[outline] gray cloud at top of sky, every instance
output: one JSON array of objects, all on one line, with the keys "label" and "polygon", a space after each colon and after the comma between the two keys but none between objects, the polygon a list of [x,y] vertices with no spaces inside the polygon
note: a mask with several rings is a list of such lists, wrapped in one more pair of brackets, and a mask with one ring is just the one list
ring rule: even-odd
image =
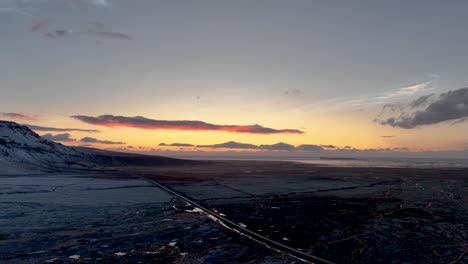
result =
[{"label": "gray cloud at top of sky", "polygon": [[[37,17],[36,13],[37,9],[48,3],[53,2],[49,0],[4,0],[0,2],[0,13],[9,13],[14,14],[28,18],[32,18]],[[76,3],[80,2],[85,4],[90,5],[97,7],[105,7],[109,8],[111,5],[109,0],[74,0],[72,1],[56,1],[59,3],[61,2],[71,7],[74,7]],[[40,22],[38,22],[38,28],[32,27],[30,31],[34,31],[43,26]]]},{"label": "gray cloud at top of sky", "polygon": [[[409,107],[404,108],[403,111],[393,113],[388,117],[374,120],[382,125],[387,125],[406,129],[410,129],[422,126],[437,124],[449,121],[461,122],[468,117],[468,88],[462,88],[460,89],[451,91],[441,94],[423,109],[417,110],[412,110],[411,103]],[[419,98],[412,102],[426,102],[428,98],[427,95]]]},{"label": "gray cloud at top of sky", "polygon": [[64,133],[62,134],[55,134],[57,135],[47,134],[41,136],[46,139],[51,141],[66,142],[72,142],[77,140],[70,137],[72,136],[68,133]]},{"label": "gray cloud at top of sky", "polygon": [[80,132],[93,133],[97,133],[101,131],[93,129],[88,129],[70,128],[62,128],[48,127],[33,125],[27,124],[25,124],[23,125],[27,126],[32,130],[37,131],[41,131],[60,132]]},{"label": "gray cloud at top of sky", "polygon": [[[36,18],[34,23],[30,26],[30,31],[33,32],[45,30],[51,24],[51,20],[48,18],[43,18],[39,15],[35,15],[34,13],[26,10],[32,10],[39,11],[52,1],[46,0],[24,0],[20,1],[5,1],[3,7],[0,1],[0,13],[9,13],[23,15],[32,18]],[[111,39],[132,40],[133,38],[128,34],[115,31],[105,30],[104,31],[102,26],[97,29],[90,29],[81,33],[94,36],[95,37],[105,39]],[[111,7],[111,4],[109,0],[78,0],[76,1],[64,1],[63,5],[66,4],[73,9],[76,7],[76,4],[81,3],[87,4],[98,7]],[[43,33],[43,37],[51,39],[55,39],[67,36],[71,36],[73,33],[73,28],[59,28]]]}]

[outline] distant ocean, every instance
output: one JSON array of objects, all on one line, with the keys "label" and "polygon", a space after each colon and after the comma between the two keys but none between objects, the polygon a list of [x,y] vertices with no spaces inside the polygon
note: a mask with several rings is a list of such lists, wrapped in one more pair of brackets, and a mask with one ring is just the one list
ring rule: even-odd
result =
[{"label": "distant ocean", "polygon": [[302,158],[282,157],[274,156],[276,157],[254,156],[200,156],[196,157],[192,156],[178,156],[178,158],[196,159],[219,160],[252,160],[275,161],[289,161],[326,166],[341,167],[369,167],[392,168],[468,168],[468,159],[452,159],[444,158],[446,159],[424,158],[341,158]]},{"label": "distant ocean", "polygon": [[397,158],[380,158],[382,159],[374,158],[364,158],[360,159],[305,159],[289,160],[292,161],[304,163],[321,165],[339,167],[370,167],[393,168],[468,168],[468,159],[440,159],[418,158],[407,158],[403,159]]}]

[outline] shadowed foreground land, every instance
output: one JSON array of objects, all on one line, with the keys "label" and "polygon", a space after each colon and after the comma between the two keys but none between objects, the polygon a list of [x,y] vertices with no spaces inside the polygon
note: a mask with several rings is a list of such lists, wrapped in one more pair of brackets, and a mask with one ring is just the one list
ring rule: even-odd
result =
[{"label": "shadowed foreground land", "polygon": [[464,256],[468,248],[468,199],[468,169],[360,168],[319,167],[306,164],[279,162],[218,161],[190,167],[132,168],[133,172],[163,183],[206,206],[226,215],[228,219],[244,224],[250,229],[287,245],[338,263],[451,263],[467,263],[468,256]]},{"label": "shadowed foreground land", "polygon": [[152,159],[156,161],[162,158],[131,158],[115,156],[106,160],[106,168],[73,174],[55,173],[24,176],[1,176],[0,247],[0,261],[8,263],[47,261],[58,263],[65,262],[130,263],[146,262],[161,263],[290,263],[295,260],[271,250],[220,226],[203,215],[176,210],[172,207],[184,205],[181,201],[135,176],[143,176],[159,182],[240,224],[255,232],[292,247],[337,263],[466,263],[468,259],[466,255],[468,238],[467,169],[457,169],[336,168],[285,162],[239,161],[219,161],[189,162],[170,160],[152,165]]},{"label": "shadowed foreground land", "polygon": [[83,173],[81,174],[56,174],[17,176],[0,176],[0,263],[211,263],[228,259],[236,263],[291,263],[292,259],[287,256],[281,255],[243,237],[233,235],[204,215],[176,210],[172,207],[184,205],[181,201],[140,179],[105,179]]}]

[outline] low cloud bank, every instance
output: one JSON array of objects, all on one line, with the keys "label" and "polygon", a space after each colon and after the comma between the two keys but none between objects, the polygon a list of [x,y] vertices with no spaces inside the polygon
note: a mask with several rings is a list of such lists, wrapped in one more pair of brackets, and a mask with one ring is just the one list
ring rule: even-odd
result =
[{"label": "low cloud bank", "polygon": [[81,139],[80,138],[80,142],[87,143],[106,144],[111,145],[116,145],[127,144],[124,142],[117,142],[105,140],[100,140],[95,138],[89,137],[85,137]]},{"label": "low cloud bank", "polygon": [[[332,145],[326,145],[304,144],[299,145],[295,146],[287,143],[281,142],[274,144],[266,144],[258,145],[246,143],[243,143],[232,141],[222,143],[218,144],[204,145],[196,145],[184,143],[174,143],[170,144],[162,143],[158,146],[175,147],[182,147],[202,149],[204,148],[219,149],[244,150],[250,150],[273,151],[304,151],[308,152],[313,151],[317,152],[317,151],[340,150],[357,150],[350,146],[346,146],[342,148]],[[378,149],[381,150],[385,150],[389,151],[396,150],[400,151],[404,149],[401,148],[396,149]]]},{"label": "low cloud bank", "polygon": [[42,137],[46,139],[51,141],[68,142],[73,142],[77,140],[70,137],[72,136],[68,133],[62,133],[64,134],[59,134],[55,135],[49,134],[42,135]]}]

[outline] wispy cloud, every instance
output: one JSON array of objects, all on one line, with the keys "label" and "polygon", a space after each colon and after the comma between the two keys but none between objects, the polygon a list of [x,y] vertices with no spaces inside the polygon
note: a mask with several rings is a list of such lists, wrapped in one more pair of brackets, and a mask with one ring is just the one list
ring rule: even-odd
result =
[{"label": "wispy cloud", "polygon": [[303,134],[303,131],[295,129],[276,129],[265,127],[258,125],[220,125],[208,123],[202,121],[180,120],[159,120],[151,119],[139,116],[131,117],[107,115],[103,115],[95,117],[91,116],[76,115],[71,117],[73,118],[89,124],[111,127],[129,127],[154,130],[163,129],[179,130],[200,131],[221,131],[237,133],[266,134]]},{"label": "wispy cloud", "polygon": [[404,96],[407,96],[431,89],[434,81],[429,81],[421,83],[410,86],[403,87],[395,91],[390,92],[383,94],[371,96],[364,96],[361,98],[354,99],[349,101],[350,104],[355,106],[357,105],[374,104],[378,104],[385,103],[392,99]]},{"label": "wispy cloud", "polygon": [[[402,98],[414,96],[422,92],[431,90],[435,89],[436,85],[440,78],[439,76],[435,75],[431,75],[431,80],[424,82],[403,87],[386,92],[380,93],[361,94],[359,95],[349,96],[334,98],[316,102],[312,106],[319,111],[328,110],[326,111],[341,109],[351,107],[357,107],[377,105],[388,104]],[[303,105],[298,108],[304,108],[307,106]]]},{"label": "wispy cloud", "polygon": [[20,113],[4,112],[5,113],[0,113],[0,118],[4,118],[12,120],[29,121],[36,121],[39,119],[37,115],[32,115]]},{"label": "wispy cloud", "polygon": [[42,137],[48,140],[62,142],[72,142],[77,140],[70,137],[72,136],[68,133],[64,133],[62,134],[55,134],[57,135],[48,134],[42,135]]},{"label": "wispy cloud", "polygon": [[41,30],[47,27],[48,22],[49,24],[49,19],[43,19],[41,20],[40,20],[35,23],[31,26],[30,31],[33,32]]},{"label": "wispy cloud", "polygon": [[88,143],[105,144],[110,145],[116,145],[127,144],[124,142],[117,142],[105,140],[100,140],[95,138],[89,137],[85,137],[79,140],[81,141],[79,142]]},{"label": "wispy cloud", "polygon": [[64,128],[46,127],[33,125],[25,124],[24,125],[35,131],[40,131],[59,132],[81,132],[92,133],[96,133],[101,132],[98,130],[85,129],[73,128]]},{"label": "wispy cloud", "polygon": [[45,33],[44,36],[44,37],[48,38],[52,38],[54,39],[69,36],[73,34],[73,30],[71,29],[61,29],[57,30]]},{"label": "wispy cloud", "polygon": [[283,93],[286,95],[298,96],[301,95],[302,91],[299,89],[294,89],[292,90],[288,90]]},{"label": "wispy cloud", "polygon": [[92,30],[88,30],[86,33],[89,35],[100,38],[107,39],[113,39],[128,40],[132,40],[133,38],[129,35],[124,33],[118,32],[108,31]]},{"label": "wispy cloud", "polygon": [[105,0],[84,0],[84,1],[89,3],[95,6],[106,7],[110,7],[110,5],[109,1]]},{"label": "wispy cloud", "polygon": [[433,101],[424,109],[415,109],[415,105],[420,106],[426,104],[429,97],[427,95],[419,98],[407,105],[404,105],[391,112],[389,116],[385,118],[377,117],[375,121],[383,125],[388,125],[407,129],[436,124],[449,121],[462,122],[468,117],[468,87],[440,94],[438,98]]},{"label": "wispy cloud", "polygon": [[9,13],[18,15],[23,16],[29,17],[33,17],[33,14],[21,8],[15,7],[0,7],[0,13]]},{"label": "wispy cloud", "polygon": [[404,95],[413,94],[427,89],[431,86],[432,82],[430,81],[428,82],[426,82],[418,84],[411,86],[400,88],[401,89],[394,94],[398,95]]}]

